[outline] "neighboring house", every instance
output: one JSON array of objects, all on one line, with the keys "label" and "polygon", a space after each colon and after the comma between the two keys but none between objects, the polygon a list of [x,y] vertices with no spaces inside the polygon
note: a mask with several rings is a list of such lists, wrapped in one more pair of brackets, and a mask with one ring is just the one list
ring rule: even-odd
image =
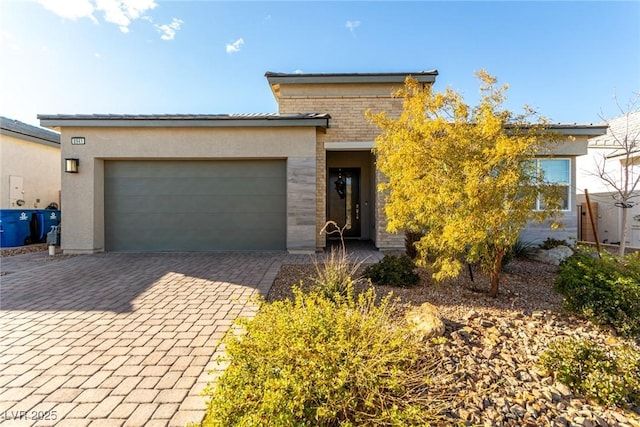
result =
[{"label": "neighboring house", "polygon": [[[640,110],[616,118],[609,121],[607,134],[589,139],[588,154],[577,158],[578,173],[577,178],[577,195],[582,211],[582,222],[580,237],[586,241],[594,241],[594,236],[588,214],[584,189],[588,189],[593,215],[596,220],[599,242],[619,244],[621,239],[622,207],[616,202],[614,189],[597,176],[598,169],[596,165],[604,163],[606,173],[621,187],[625,158],[616,141],[626,135],[630,141],[635,140],[636,148],[631,150],[631,163],[636,166],[629,168],[636,178],[640,172]],[[628,224],[627,243],[629,247],[640,248],[640,187],[635,190],[637,197],[633,199],[628,208]]]},{"label": "neighboring house", "polygon": [[61,172],[60,147],[60,134],[8,118],[0,117],[0,209],[44,209],[52,203],[60,206]]},{"label": "neighboring house", "polygon": [[[398,115],[403,101],[392,96],[409,74],[423,84],[433,84],[438,71],[412,73],[296,74],[266,73],[266,78],[279,105],[277,114],[219,115],[38,115],[41,125],[61,131],[62,138],[62,158],[79,160],[78,173],[63,173],[62,203],[65,208],[62,241],[63,249],[69,253],[88,253],[100,251],[152,251],[287,250],[293,253],[311,253],[326,246],[326,237],[319,232],[328,219],[345,226],[346,238],[370,240],[381,250],[403,248],[405,237],[385,230],[384,197],[375,190],[383,177],[376,168],[372,147],[378,131],[364,116],[367,109]],[[587,138],[604,133],[604,127],[560,125],[554,127],[559,133],[576,137],[557,145],[552,163],[540,165],[555,172],[555,177],[567,186],[565,230],[551,232],[548,226],[531,226],[526,238],[541,240],[554,233],[563,238],[576,235],[577,213],[575,206],[575,156],[586,153]]]}]

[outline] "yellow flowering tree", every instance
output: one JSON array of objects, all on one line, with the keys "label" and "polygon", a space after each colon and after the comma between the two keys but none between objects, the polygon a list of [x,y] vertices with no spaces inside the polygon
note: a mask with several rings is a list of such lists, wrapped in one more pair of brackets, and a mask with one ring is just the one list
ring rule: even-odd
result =
[{"label": "yellow flowering tree", "polygon": [[[516,115],[504,108],[507,86],[497,87],[496,79],[483,70],[476,73],[481,83],[479,104],[474,107],[467,105],[460,94],[450,89],[436,93],[409,77],[395,96],[403,98],[403,110],[398,118],[391,118],[384,112],[377,113],[367,112],[367,116],[382,131],[375,141],[374,151],[377,157],[377,167],[389,179],[378,188],[386,194],[385,212],[388,218],[388,230],[394,232],[412,231],[424,233],[424,237],[416,244],[420,261],[424,266],[429,258],[436,281],[458,276],[465,262],[478,263],[491,280],[490,295],[497,296],[503,258],[516,241],[520,232],[530,220],[542,221],[559,213],[560,201],[558,190],[545,183],[533,160],[556,137],[547,130],[546,121],[525,106],[524,114]],[[545,210],[533,210],[537,197],[544,197]]]}]

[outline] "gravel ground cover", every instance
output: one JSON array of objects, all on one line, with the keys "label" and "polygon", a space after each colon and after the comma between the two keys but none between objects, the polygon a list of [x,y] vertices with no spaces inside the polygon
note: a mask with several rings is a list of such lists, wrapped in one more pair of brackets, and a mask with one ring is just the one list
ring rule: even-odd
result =
[{"label": "gravel ground cover", "polygon": [[0,248],[0,258],[18,255],[48,250],[46,242],[40,244],[36,244],[18,247],[6,248]]},{"label": "gravel ground cover", "polygon": [[[536,363],[540,355],[552,341],[569,338],[588,338],[607,345],[618,342],[620,338],[564,311],[562,307],[562,296],[551,289],[558,267],[532,261],[518,260],[508,265],[502,278],[500,292],[497,298],[488,297],[485,292],[489,287],[488,279],[477,272],[474,273],[474,284],[470,282],[468,273],[461,278],[438,284],[432,282],[427,272],[420,270],[421,280],[419,285],[407,288],[376,286],[376,293],[381,296],[391,292],[400,299],[400,304],[417,305],[427,301],[437,306],[446,326],[445,341],[437,346],[442,358],[438,369],[452,396],[447,416],[452,425],[509,426],[640,426],[640,407],[629,410],[604,407],[571,392],[568,388],[537,368]],[[308,279],[315,271],[313,265],[283,265],[267,297],[268,301],[291,297],[293,283],[309,290],[311,283]],[[367,288],[367,283],[359,282],[359,289]]]}]

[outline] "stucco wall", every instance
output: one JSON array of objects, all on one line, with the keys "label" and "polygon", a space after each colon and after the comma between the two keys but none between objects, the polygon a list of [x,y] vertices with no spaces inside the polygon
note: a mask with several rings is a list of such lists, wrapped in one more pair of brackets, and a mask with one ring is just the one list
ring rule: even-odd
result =
[{"label": "stucco wall", "polygon": [[601,193],[607,193],[612,192],[613,188],[605,184],[603,180],[596,176],[597,171],[596,164],[604,164],[606,173],[613,177],[620,178],[622,171],[622,167],[620,161],[616,159],[609,159],[605,161],[606,156],[612,154],[615,150],[605,149],[590,149],[588,154],[577,158],[577,190],[578,194],[584,194],[584,189],[588,190],[590,194]]},{"label": "stucco wall", "polygon": [[525,229],[520,234],[520,239],[524,242],[529,242],[537,244],[541,243],[548,238],[559,240],[564,240],[570,243],[575,243],[577,239],[577,227],[578,225],[576,212],[564,212],[560,220],[563,226],[562,228],[552,230],[550,221],[546,221],[542,223],[532,222],[528,223]]},{"label": "stucco wall", "polygon": [[[63,186],[62,201],[64,208],[62,232],[62,249],[68,253],[90,253],[104,250],[104,159],[233,159],[287,158],[287,246],[291,252],[313,252],[316,247],[316,226],[315,222],[316,200],[316,128],[118,128],[102,127],[98,128],[63,128],[61,136],[62,158],[72,157],[80,159],[79,174],[63,174]],[[75,136],[85,137],[86,145],[71,145],[70,139]]]},{"label": "stucco wall", "polygon": [[567,136],[566,138],[546,144],[537,155],[546,156],[581,156],[587,154],[588,144],[588,137],[584,135],[577,135],[570,138]]},{"label": "stucco wall", "polygon": [[46,208],[52,201],[60,205],[61,169],[60,148],[26,141],[6,135],[0,135],[0,209],[20,209],[15,200],[10,200],[9,181],[11,176],[18,176],[23,177],[23,189],[24,193],[20,198],[26,202],[22,209]]}]

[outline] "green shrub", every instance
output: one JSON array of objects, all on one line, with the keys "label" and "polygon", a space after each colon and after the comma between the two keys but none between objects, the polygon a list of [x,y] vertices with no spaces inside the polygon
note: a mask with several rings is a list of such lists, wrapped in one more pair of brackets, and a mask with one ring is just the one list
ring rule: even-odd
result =
[{"label": "green shrub", "polygon": [[540,248],[545,250],[552,249],[558,246],[562,245],[566,246],[570,246],[565,240],[561,240],[548,237],[544,242],[540,244]]},{"label": "green shrub", "polygon": [[375,284],[381,285],[402,286],[410,286],[418,283],[420,279],[419,275],[415,271],[415,265],[411,259],[405,255],[399,257],[386,255],[381,261],[366,268],[364,272],[364,277],[368,278]]},{"label": "green shrub", "polygon": [[415,425],[425,425],[435,411],[429,401],[415,394],[424,389],[431,376],[426,367],[434,364],[435,354],[427,364],[421,345],[405,326],[399,326],[391,317],[396,307],[386,296],[378,305],[372,289],[356,298],[326,297],[320,292],[303,293],[296,288],[294,301],[285,300],[263,305],[254,319],[242,321],[245,334],[226,336],[225,343],[230,365],[216,383],[206,391],[211,398],[203,426],[295,426]]},{"label": "green shrub", "polygon": [[328,235],[338,234],[340,239],[340,248],[332,247],[330,251],[329,257],[323,257],[321,262],[317,257],[313,259],[316,275],[309,278],[315,285],[317,289],[326,297],[332,299],[337,296],[344,297],[348,296],[349,291],[353,289],[354,277],[362,264],[362,261],[358,262],[354,262],[348,254],[346,248],[344,238],[344,232],[346,225],[340,228],[335,221],[327,221],[320,233]]},{"label": "green shrub", "polygon": [[544,369],[551,370],[559,381],[565,384],[573,390],[606,405],[625,406],[640,406],[640,352],[629,345],[623,345],[605,348],[587,340],[579,340],[571,339],[552,343],[546,351],[541,355],[539,363]]},{"label": "green shrub", "polygon": [[565,307],[570,311],[583,315],[598,325],[612,327],[620,334],[626,336],[637,336],[640,332],[640,257],[638,253],[627,255],[623,260],[607,253],[603,253],[601,259],[583,251],[579,251],[571,257],[567,259],[561,264],[559,273],[555,281],[555,289],[563,295]]},{"label": "green shrub", "polygon": [[519,239],[505,252],[502,261],[502,268],[510,263],[515,259],[525,259],[529,257],[536,248],[539,246],[529,241],[523,241]]},{"label": "green shrub", "polygon": [[353,279],[362,262],[353,262],[348,255],[343,245],[341,249],[331,248],[329,256],[320,261],[315,257],[313,261],[315,269],[316,275],[309,278],[315,285],[326,297],[331,298],[336,294],[346,298],[348,290],[353,284]]},{"label": "green shrub", "polygon": [[528,241],[523,241],[518,239],[515,243],[510,249],[509,253],[513,258],[524,259],[528,258],[537,247],[537,245],[532,242]]}]

